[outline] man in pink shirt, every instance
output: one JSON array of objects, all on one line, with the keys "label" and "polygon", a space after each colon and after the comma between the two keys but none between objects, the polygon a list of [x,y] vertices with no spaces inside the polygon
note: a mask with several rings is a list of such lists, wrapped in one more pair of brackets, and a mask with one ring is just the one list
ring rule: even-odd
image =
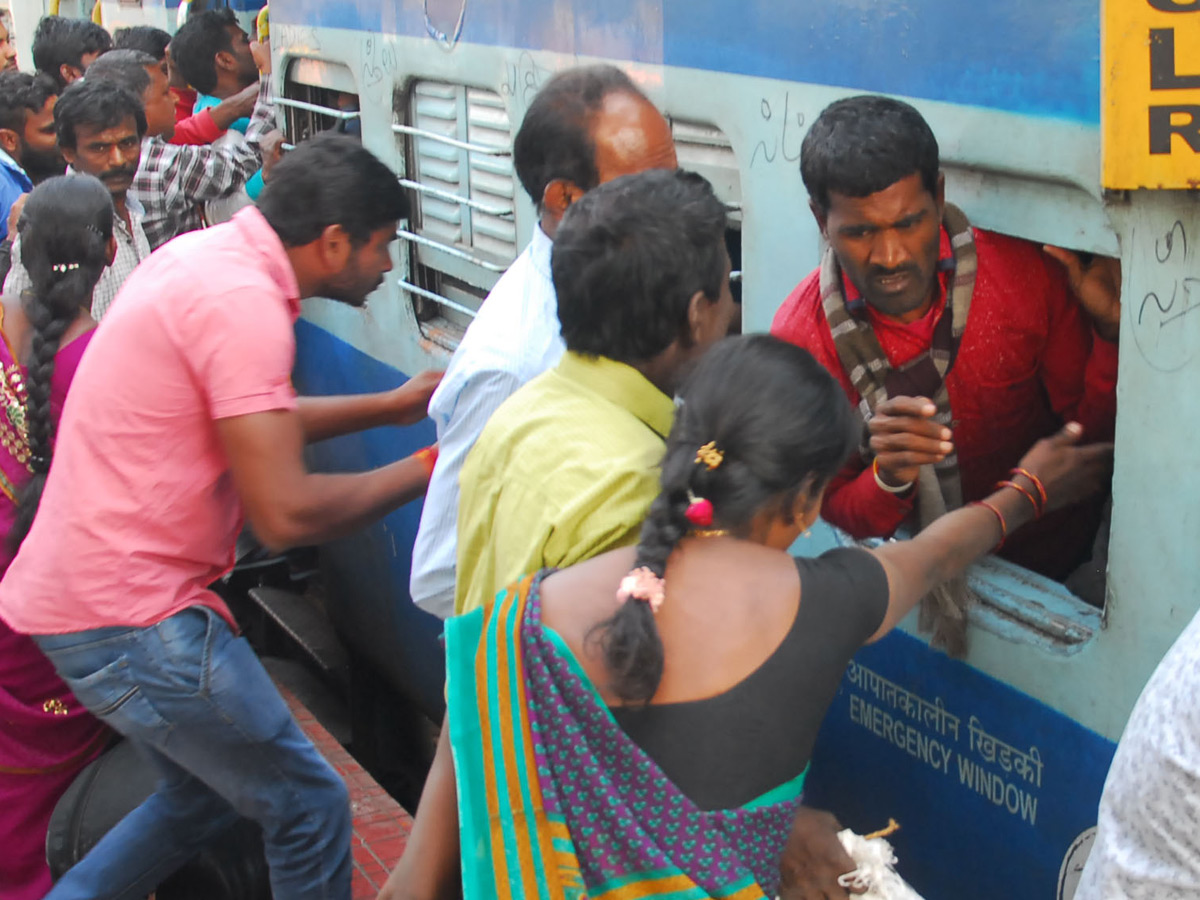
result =
[{"label": "man in pink shirt", "polygon": [[262,825],[274,896],[281,898],[348,898],[350,894],[350,816],[344,783],[301,732],[222,601],[206,587],[230,568],[244,512],[259,539],[272,548],[324,541],[354,530],[423,493],[432,464],[425,453],[361,474],[311,474],[302,461],[304,443],[377,425],[410,423],[423,417],[437,375],[421,376],[390,393],[349,398],[296,398],[290,382],[300,298],[319,295],[360,306],[391,267],[389,245],[407,212],[403,192],[388,168],[352,139],[326,135],[301,146],[278,165],[259,203],[225,225],[179,238],[140,265],[123,288],[80,366],[61,421],[54,462],[34,525],[0,587],[0,616],[16,631],[32,635],[84,706],[135,743],[160,774],[158,790],[105,837],[47,896],[57,899],[144,896],[240,814]]}]

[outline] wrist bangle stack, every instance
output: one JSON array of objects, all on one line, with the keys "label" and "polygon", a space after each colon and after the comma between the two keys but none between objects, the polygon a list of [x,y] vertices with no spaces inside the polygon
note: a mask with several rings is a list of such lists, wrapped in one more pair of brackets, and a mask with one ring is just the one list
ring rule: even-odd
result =
[{"label": "wrist bangle stack", "polygon": [[986,508],[992,512],[996,517],[1000,526],[1001,536],[999,542],[993,547],[992,552],[996,552],[1002,548],[1005,542],[1007,535],[1007,526],[1002,512],[995,506],[986,500],[972,501],[968,506],[974,507],[976,506]]},{"label": "wrist bangle stack", "polygon": [[1042,516],[1042,507],[1033,493],[1021,485],[1011,480],[1004,480],[997,483],[995,487],[998,490],[1004,488],[1012,488],[1017,490],[1029,500],[1033,508],[1035,521]]},{"label": "wrist bangle stack", "polygon": [[412,455],[424,465],[428,475],[431,476],[438,458],[438,446],[434,444],[421,449]]},{"label": "wrist bangle stack", "polygon": [[899,494],[908,491],[913,485],[912,481],[900,486],[892,486],[883,481],[879,471],[878,462],[878,457],[873,461],[872,468],[875,482],[880,489],[891,494]]},{"label": "wrist bangle stack", "polygon": [[1040,479],[1036,475],[1023,468],[1017,467],[1012,469],[1009,473],[1011,477],[1022,476],[1029,480],[1034,487],[1040,499],[1040,511],[1044,511],[1046,505],[1048,501],[1048,496],[1044,486]]}]

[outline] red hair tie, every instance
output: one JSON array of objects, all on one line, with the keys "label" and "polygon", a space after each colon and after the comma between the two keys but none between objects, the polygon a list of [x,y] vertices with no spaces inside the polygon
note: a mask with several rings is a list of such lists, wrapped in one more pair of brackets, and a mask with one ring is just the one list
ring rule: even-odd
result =
[{"label": "red hair tie", "polygon": [[690,488],[687,493],[689,504],[685,512],[685,516],[692,525],[705,529],[713,523],[714,511],[711,501],[693,494]]}]

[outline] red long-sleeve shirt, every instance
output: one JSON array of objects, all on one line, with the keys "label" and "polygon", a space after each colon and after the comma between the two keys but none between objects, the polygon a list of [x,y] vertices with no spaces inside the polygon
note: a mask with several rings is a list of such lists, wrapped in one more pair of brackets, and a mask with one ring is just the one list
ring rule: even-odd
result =
[{"label": "red long-sleeve shirt", "polygon": [[217,125],[213,119],[210,109],[205,109],[198,113],[177,121],[174,134],[169,143],[176,145],[201,145],[210,144],[224,133]]},{"label": "red long-sleeve shirt", "polygon": [[[1068,419],[1084,426],[1084,441],[1111,440],[1115,415],[1117,346],[1098,337],[1070,289],[1063,269],[1032,243],[973,228],[978,258],[978,272],[966,328],[947,381],[964,501],[985,498],[1036,441],[1056,431]],[[890,536],[912,511],[914,496],[890,494],[877,487],[872,471],[856,455],[833,481],[826,494],[823,516],[855,537]],[[1005,556],[1052,577],[1063,578],[1085,553],[1096,529],[1097,501],[1058,511],[1018,532],[1005,546]],[[819,271],[812,272],[787,298],[773,320],[772,333],[810,351],[841,383],[852,403],[858,404],[859,396],[841,365],[820,300]],[[893,367],[901,366],[929,348],[935,324],[944,311],[947,273],[940,273],[938,298],[927,317],[905,326],[868,311],[881,346]],[[952,256],[947,233],[941,230],[941,258]],[[852,283],[844,279],[848,301],[859,295]]]},{"label": "red long-sleeve shirt", "polygon": [[176,125],[174,134],[169,143],[176,145],[199,145],[210,144],[225,132],[216,125],[209,108],[193,115],[194,107],[197,95],[195,91],[172,88],[170,90],[175,100]]}]

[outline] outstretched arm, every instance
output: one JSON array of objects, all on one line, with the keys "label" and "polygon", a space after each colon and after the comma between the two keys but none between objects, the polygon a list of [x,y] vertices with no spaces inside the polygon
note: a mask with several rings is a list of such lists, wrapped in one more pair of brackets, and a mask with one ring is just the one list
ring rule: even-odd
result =
[{"label": "outstretched arm", "polygon": [[429,477],[428,464],[415,455],[372,471],[354,474],[316,474],[308,472],[303,459],[305,433],[301,416],[288,408],[217,419],[216,426],[236,487],[256,536],[267,548],[278,551],[292,546],[325,542],[358,530],[424,493]]},{"label": "outstretched arm", "polygon": [[444,374],[440,371],[428,370],[420,373],[396,389],[380,393],[340,396],[298,397],[298,410],[303,426],[306,443],[311,443],[380,426],[413,424],[426,418],[430,398]]},{"label": "outstretched arm", "polygon": [[[893,628],[931,589],[964,571],[974,561],[996,547],[1003,537],[998,515],[983,505],[970,505],[941,517],[911,540],[889,543],[872,551],[885,568],[889,586],[889,605],[883,623],[870,640],[877,640]],[[1082,447],[1075,446],[1083,431],[1078,423],[1071,422],[1057,434],[1039,441],[1020,461],[1020,467],[1038,476],[1049,498],[1043,512],[1069,505],[1100,491],[1111,478],[1112,444],[1093,444]],[[1034,518],[1034,505],[1026,495],[1014,488],[1000,488],[986,499],[1003,518],[1008,534]],[[1031,494],[1037,494],[1033,482],[1017,476]]]},{"label": "outstretched arm", "polygon": [[448,900],[461,894],[461,868],[455,775],[449,742],[448,722],[444,720],[434,761],[423,790],[416,819],[403,856],[379,894],[377,900]]}]

